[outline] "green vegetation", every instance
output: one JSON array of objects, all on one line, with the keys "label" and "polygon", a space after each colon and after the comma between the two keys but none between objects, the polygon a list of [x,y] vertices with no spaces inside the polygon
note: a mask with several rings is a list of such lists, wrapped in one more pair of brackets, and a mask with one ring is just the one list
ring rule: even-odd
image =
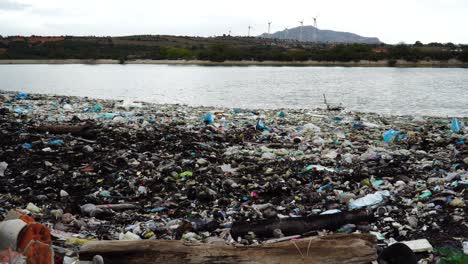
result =
[{"label": "green vegetation", "polygon": [[455,248],[449,247],[442,247],[440,248],[436,248],[436,252],[443,257],[436,263],[441,264],[464,264],[468,263],[468,255],[464,254],[461,250]]},{"label": "green vegetation", "polygon": [[122,63],[130,59],[175,60],[189,60],[194,59],[220,62],[228,60],[235,61],[244,60],[267,61],[304,61],[308,60],[323,61],[335,61],[346,62],[364,60],[375,61],[387,59],[390,66],[395,65],[397,60],[401,59],[414,62],[421,61],[458,59],[468,63],[468,46],[459,46],[452,44],[430,43],[426,45],[418,41],[413,45],[400,44],[396,45],[338,44],[325,44],[301,43],[290,41],[270,40],[255,38],[240,38],[228,37],[206,38],[163,36],[133,36],[124,38],[102,37],[67,37],[59,41],[28,42],[27,38],[20,40],[12,38],[0,38],[0,59],[115,59]]},{"label": "green vegetation", "polygon": [[117,46],[109,44],[92,43],[68,40],[58,42],[49,42],[45,43],[29,44],[23,41],[10,42],[7,46],[7,52],[0,58],[7,59],[118,59],[128,57],[135,53],[143,51],[150,47],[130,46]]},{"label": "green vegetation", "polygon": [[462,61],[467,62],[468,62],[468,47],[465,47],[462,52],[459,56],[458,58]]}]

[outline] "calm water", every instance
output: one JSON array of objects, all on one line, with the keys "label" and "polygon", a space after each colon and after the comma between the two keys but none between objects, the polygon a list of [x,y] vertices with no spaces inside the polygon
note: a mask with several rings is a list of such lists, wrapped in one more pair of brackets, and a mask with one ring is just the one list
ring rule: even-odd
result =
[{"label": "calm water", "polygon": [[327,95],[328,100],[334,103],[341,103],[349,109],[383,113],[437,115],[442,116],[468,116],[468,69],[436,68],[356,68],[334,67],[277,67],[257,66],[244,67],[141,65],[0,65],[0,90],[4,90],[84,96],[103,98],[140,100],[161,103],[182,103],[192,105],[219,106],[251,108],[296,108],[323,107],[323,92]]}]

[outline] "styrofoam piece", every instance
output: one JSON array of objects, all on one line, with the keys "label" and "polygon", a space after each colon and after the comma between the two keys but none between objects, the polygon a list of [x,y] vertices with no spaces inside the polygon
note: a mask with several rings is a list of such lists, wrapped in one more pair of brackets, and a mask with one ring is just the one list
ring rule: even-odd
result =
[{"label": "styrofoam piece", "polygon": [[417,239],[419,240],[405,241],[401,242],[408,246],[413,252],[429,252],[433,251],[433,247],[432,246],[427,239]]}]

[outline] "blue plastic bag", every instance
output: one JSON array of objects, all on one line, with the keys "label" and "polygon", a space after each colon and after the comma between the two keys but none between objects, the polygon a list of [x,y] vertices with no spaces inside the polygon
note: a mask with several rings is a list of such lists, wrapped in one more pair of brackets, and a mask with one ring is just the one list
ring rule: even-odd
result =
[{"label": "blue plastic bag", "polygon": [[16,95],[15,98],[16,99],[27,99],[30,97],[25,93],[20,93]]},{"label": "blue plastic bag", "polygon": [[14,112],[20,115],[22,115],[26,112],[24,110],[20,109],[15,109]]},{"label": "blue plastic bag", "polygon": [[160,212],[166,210],[166,208],[164,207],[154,207],[156,208],[148,209],[147,212],[151,213]]},{"label": "blue plastic bag", "polygon": [[321,192],[322,192],[327,189],[333,188],[333,184],[332,183],[328,183],[324,185],[320,187],[320,188],[316,191],[320,193]]},{"label": "blue plastic bag", "polygon": [[52,139],[54,140],[49,140],[48,143],[50,145],[60,145],[64,144],[64,141],[60,139]]},{"label": "blue plastic bag", "polygon": [[102,108],[100,105],[95,105],[93,108],[93,112],[101,112]]},{"label": "blue plastic bag", "polygon": [[259,119],[256,124],[256,129],[260,131],[268,130],[268,129],[265,125],[263,121],[264,120],[261,120]]},{"label": "blue plastic bag", "polygon": [[361,130],[364,129],[364,126],[362,122],[354,122],[353,125],[353,129]]},{"label": "blue plastic bag", "polygon": [[204,115],[202,121],[203,119],[203,122],[207,124],[211,124],[214,123],[214,118],[213,114],[209,113],[208,113]]},{"label": "blue plastic bag", "polygon": [[456,118],[453,118],[452,121],[451,128],[453,132],[457,133],[461,131],[462,126],[461,122]]},{"label": "blue plastic bag", "polygon": [[99,117],[99,118],[104,119],[109,119],[109,120],[113,119],[116,115],[115,113],[103,113],[105,114],[101,114]]},{"label": "blue plastic bag", "polygon": [[391,195],[389,191],[385,190],[386,191],[378,191],[372,194],[368,194],[365,196],[354,200],[350,202],[348,206],[350,210],[354,209],[358,209],[364,207],[370,206],[381,203],[384,199],[385,197],[389,197]]},{"label": "blue plastic bag", "polygon": [[31,149],[32,148],[32,144],[28,143],[24,143],[22,146],[22,148],[27,149]]},{"label": "blue plastic bag", "polygon": [[397,141],[399,138],[400,132],[392,129],[387,131],[383,134],[383,138],[386,143],[389,143]]}]

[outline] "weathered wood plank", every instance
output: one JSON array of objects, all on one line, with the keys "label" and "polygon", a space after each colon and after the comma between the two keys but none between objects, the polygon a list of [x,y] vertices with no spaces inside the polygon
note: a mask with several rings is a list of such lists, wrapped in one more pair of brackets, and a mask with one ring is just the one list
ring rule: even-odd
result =
[{"label": "weathered wood plank", "polygon": [[91,260],[94,255],[101,255],[107,263],[209,263],[259,263],[263,264],[282,263],[324,263],[335,264],[348,263],[352,264],[369,263],[377,259],[376,242],[374,235],[364,234],[343,235],[339,234],[330,236],[309,238],[258,246],[238,246],[216,245],[188,243],[181,241],[153,240],[129,241],[104,241],[90,242],[82,247],[80,253],[80,260]]}]

